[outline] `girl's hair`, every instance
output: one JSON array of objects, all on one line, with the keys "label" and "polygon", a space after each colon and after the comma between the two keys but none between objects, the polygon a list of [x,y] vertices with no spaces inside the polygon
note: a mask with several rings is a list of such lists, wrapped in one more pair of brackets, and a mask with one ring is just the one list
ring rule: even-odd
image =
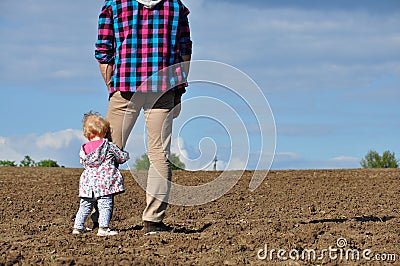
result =
[{"label": "girl's hair", "polygon": [[83,124],[83,128],[84,136],[89,140],[95,137],[99,137],[104,138],[110,129],[110,123],[99,114],[95,112],[90,111],[89,113],[84,114]]}]

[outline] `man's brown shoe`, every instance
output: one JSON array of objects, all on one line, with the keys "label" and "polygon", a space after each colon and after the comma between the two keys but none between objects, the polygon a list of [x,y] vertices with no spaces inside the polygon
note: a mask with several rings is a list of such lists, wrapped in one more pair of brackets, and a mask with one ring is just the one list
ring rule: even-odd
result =
[{"label": "man's brown shoe", "polygon": [[174,232],[175,230],[175,228],[166,225],[162,222],[154,222],[144,221],[144,235],[149,235],[162,233],[167,232]]}]

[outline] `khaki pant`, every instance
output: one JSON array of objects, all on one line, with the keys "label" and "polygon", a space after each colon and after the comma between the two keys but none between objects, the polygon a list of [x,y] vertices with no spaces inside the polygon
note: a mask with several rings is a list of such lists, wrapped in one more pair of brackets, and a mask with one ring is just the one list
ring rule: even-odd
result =
[{"label": "khaki pant", "polygon": [[169,161],[172,127],[172,114],[171,110],[174,106],[174,92],[172,91],[162,94],[161,93],[121,92],[116,92],[110,96],[106,118],[110,122],[111,128],[111,140],[122,150],[125,146],[130,133],[140,113],[141,109],[144,109],[147,135],[148,135],[148,153],[150,164],[148,174],[146,196],[146,206],[142,217],[144,221],[160,222],[164,219],[170,190],[170,182],[172,177],[172,173],[169,166]]}]

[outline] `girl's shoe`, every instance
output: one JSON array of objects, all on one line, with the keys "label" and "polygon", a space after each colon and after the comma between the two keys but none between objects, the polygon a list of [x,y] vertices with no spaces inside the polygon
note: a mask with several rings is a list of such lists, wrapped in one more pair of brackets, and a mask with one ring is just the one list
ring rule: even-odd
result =
[{"label": "girl's shoe", "polygon": [[117,231],[113,231],[108,228],[109,229],[103,229],[99,228],[97,235],[98,236],[106,237],[107,236],[113,236],[118,234],[118,232]]},{"label": "girl's shoe", "polygon": [[85,229],[78,229],[74,228],[72,232],[72,234],[76,235],[83,234],[87,232]]}]

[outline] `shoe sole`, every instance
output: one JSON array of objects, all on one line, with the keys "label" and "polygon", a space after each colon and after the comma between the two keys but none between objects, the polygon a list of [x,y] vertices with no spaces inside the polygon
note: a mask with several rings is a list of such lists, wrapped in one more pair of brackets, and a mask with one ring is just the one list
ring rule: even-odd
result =
[{"label": "shoe sole", "polygon": [[75,235],[81,235],[87,233],[87,231],[83,230],[85,231],[72,231],[72,234]]},{"label": "shoe sole", "polygon": [[97,236],[103,237],[114,236],[119,234],[97,234]]},{"label": "shoe sole", "polygon": [[148,232],[143,235],[145,236],[158,234],[165,233],[171,233],[175,232],[175,229],[171,229],[173,230],[167,230],[163,231],[165,230],[154,231]]}]

